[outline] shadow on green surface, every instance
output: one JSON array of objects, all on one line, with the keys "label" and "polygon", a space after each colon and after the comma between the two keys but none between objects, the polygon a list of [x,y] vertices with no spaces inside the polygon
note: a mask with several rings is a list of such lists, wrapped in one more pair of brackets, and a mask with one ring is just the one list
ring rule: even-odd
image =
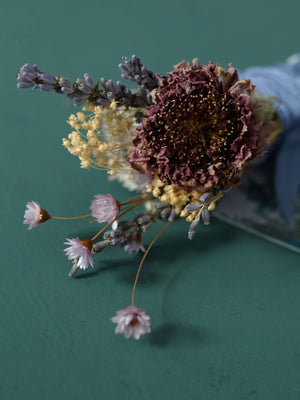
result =
[{"label": "shadow on green surface", "polygon": [[[177,232],[172,232],[165,236],[163,241],[152,249],[140,275],[139,286],[150,287],[161,286],[164,294],[168,289],[168,283],[184,270],[187,264],[194,261],[197,254],[207,254],[209,257],[210,252],[233,241],[240,231],[223,223],[214,220],[211,227],[202,227],[194,240],[190,241],[185,237],[182,237],[183,229],[178,229]],[[144,340],[151,346],[161,347],[174,346],[182,349],[192,346],[198,348],[207,345],[212,339],[213,335],[209,335],[206,329],[186,324],[182,325],[176,321],[168,320],[158,327],[153,329],[151,334]],[[137,256],[124,254],[119,248],[115,253],[111,252],[111,258],[101,260],[101,254],[99,254],[96,263],[96,267],[87,271],[80,271],[75,277],[75,279],[103,279],[103,274],[108,273],[115,276],[115,284],[132,287],[134,279],[142,254]]]},{"label": "shadow on green surface", "polygon": [[[157,280],[157,275],[164,269],[174,265],[178,260],[187,258],[187,256],[191,257],[196,253],[201,254],[206,253],[213,249],[226,245],[234,240],[234,238],[239,232],[237,229],[220,222],[214,219],[211,228],[203,227],[193,240],[188,240],[186,236],[182,237],[182,230],[176,234],[171,234],[160,243],[153,247],[146,262],[152,262],[151,268],[144,268],[142,276],[140,278],[140,283],[154,284]],[[134,275],[142,257],[142,253],[136,256],[132,255],[125,257],[113,259],[113,252],[111,260],[101,260],[101,252],[96,259],[96,267],[92,270],[77,274],[75,279],[82,279],[96,276],[109,271],[117,271],[119,275],[121,269],[121,276],[118,280],[126,283],[132,286],[133,278],[132,273]],[[80,237],[86,237],[81,231]]]},{"label": "shadow on green surface", "polygon": [[[83,272],[79,271],[74,278],[75,279],[84,279],[99,276],[104,273],[108,271],[115,271],[121,268],[126,269],[128,272],[129,267],[131,269],[137,270],[136,269],[137,260],[135,263],[132,258],[132,257],[128,258],[125,258],[113,260],[97,260],[99,261],[94,269],[91,269],[86,272]],[[132,284],[132,279],[131,282]]]},{"label": "shadow on green surface", "polygon": [[151,345],[155,345],[159,347],[164,347],[170,345],[177,345],[181,347],[186,346],[198,346],[203,343],[209,340],[207,335],[204,331],[192,326],[180,326],[179,324],[171,323],[167,323],[157,328],[152,330],[151,335],[147,336],[147,340]]}]

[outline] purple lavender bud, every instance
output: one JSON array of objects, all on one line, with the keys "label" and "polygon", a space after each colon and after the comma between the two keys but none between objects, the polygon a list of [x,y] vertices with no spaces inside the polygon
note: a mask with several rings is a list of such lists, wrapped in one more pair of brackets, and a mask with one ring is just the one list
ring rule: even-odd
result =
[{"label": "purple lavender bud", "polygon": [[[77,98],[76,99],[74,102],[74,104],[76,107],[80,106],[85,103],[88,99],[88,96],[83,96],[85,95],[79,96],[81,95],[76,95]],[[75,98],[75,95],[74,96]]]},{"label": "purple lavender bud", "polygon": [[73,85],[71,81],[63,77],[59,77],[57,83],[58,81],[59,86],[69,88],[73,88]]},{"label": "purple lavender bud", "polygon": [[[197,211],[195,210],[201,209],[200,212],[204,212],[205,212],[205,215],[206,216],[207,216],[206,211],[209,212],[206,209],[203,204],[210,200],[211,196],[209,192],[205,192],[207,193],[203,193],[199,198],[199,202],[193,204],[189,204],[189,205],[185,207],[185,211],[190,212]],[[203,216],[203,220],[204,220],[205,216],[204,218]],[[207,219],[207,218],[205,219],[206,221]],[[209,215],[208,217],[209,220]],[[206,222],[205,224],[207,225]],[[204,209],[206,210],[204,211]],[[209,225],[209,222],[208,223]]]},{"label": "purple lavender bud", "polygon": [[152,215],[144,211],[138,211],[140,212],[136,212],[136,217],[135,215],[134,221],[140,226],[140,230],[143,232],[145,232],[150,229],[154,221],[154,219]]},{"label": "purple lavender bud", "polygon": [[171,212],[171,207],[167,207],[163,209],[162,209],[159,215],[158,214],[158,218],[164,221],[168,220],[169,217]]},{"label": "purple lavender bud", "polygon": [[189,205],[185,207],[185,211],[190,212],[195,211],[204,206],[200,203],[198,202],[194,204],[189,204]]},{"label": "purple lavender bud", "polygon": [[111,246],[120,245],[123,243],[126,244],[126,240],[120,230],[109,230],[104,233],[103,237],[105,241],[109,242]]},{"label": "purple lavender bud", "polygon": [[206,207],[204,207],[201,214],[204,225],[209,225],[210,223],[210,214]]},{"label": "purple lavender bud", "polygon": [[37,73],[42,73],[39,69],[35,63],[33,66],[33,69],[36,74]]},{"label": "purple lavender bud", "polygon": [[112,101],[113,100],[115,99],[115,95],[111,92],[107,92],[107,96],[108,100]]},{"label": "purple lavender bud", "polygon": [[134,221],[124,220],[123,221],[119,221],[118,224],[117,229],[125,233],[129,230],[132,229],[136,229],[136,223]]},{"label": "purple lavender bud", "polygon": [[62,87],[60,90],[63,94],[67,95],[71,95],[73,93],[74,89],[72,88],[67,87]]},{"label": "purple lavender bud", "polygon": [[26,64],[22,66],[17,76],[17,79],[22,82],[30,82],[37,77],[37,74],[40,73],[40,72],[36,65],[32,66],[30,64]]},{"label": "purple lavender bud", "polygon": [[58,93],[62,93],[68,96],[72,95],[74,91],[74,87],[72,83],[72,82],[65,78],[61,77],[60,76],[57,80],[57,83],[58,87],[55,91]]},{"label": "purple lavender bud", "polygon": [[140,83],[141,83],[143,79],[142,78],[141,76],[136,74],[134,77],[135,82]]},{"label": "purple lavender bud", "polygon": [[169,203],[167,202],[157,200],[152,203],[152,208],[155,210],[159,210],[164,208],[168,206],[170,207]]},{"label": "purple lavender bud", "polygon": [[47,92],[53,90],[53,85],[49,83],[44,83],[46,84],[39,84],[38,87],[41,91],[43,91]]},{"label": "purple lavender bud", "polygon": [[93,104],[97,105],[106,106],[110,104],[110,102],[107,98],[101,97],[97,97],[97,98],[93,100]]},{"label": "purple lavender bud", "polygon": [[135,221],[141,225],[149,220],[149,217],[151,220],[151,216],[148,212],[144,211],[137,211],[135,214],[134,222]]},{"label": "purple lavender bud", "polygon": [[51,75],[47,73],[42,73],[39,78],[44,82],[47,84],[55,85],[56,83],[56,79]]},{"label": "purple lavender bud", "polygon": [[151,227],[153,223],[153,220],[152,222],[150,219],[148,223],[143,223],[145,224],[141,225],[141,228],[140,228],[142,232],[144,232],[148,231]]},{"label": "purple lavender bud", "polygon": [[28,79],[30,79],[34,78],[36,73],[36,69],[31,65],[27,63],[22,66],[20,70],[19,75],[23,75],[23,76],[27,75]]},{"label": "purple lavender bud", "polygon": [[152,203],[152,208],[154,215],[154,216],[163,221],[169,221],[170,216],[172,220],[173,216],[173,208],[169,203],[160,201],[156,201]]},{"label": "purple lavender bud", "polygon": [[121,94],[121,97],[123,93],[126,88],[125,87],[121,82],[117,81],[115,87],[114,91],[116,95],[116,96],[120,96]]},{"label": "purple lavender bud", "polygon": [[131,102],[132,95],[131,91],[124,86],[121,82],[117,81],[115,86],[112,80],[105,80],[103,77],[100,80],[103,90],[99,92],[100,96],[94,99],[93,102],[95,104],[108,105],[112,100],[116,100],[119,105],[125,105],[127,106],[132,105]]},{"label": "purple lavender bud", "polygon": [[95,88],[94,87],[93,81],[89,74],[87,73],[84,74],[85,84],[91,89]]},{"label": "purple lavender bud", "polygon": [[142,87],[139,87],[134,93],[134,99],[132,102],[132,106],[142,108],[148,107],[146,106],[153,104],[153,100],[151,95],[150,92]]},{"label": "purple lavender bud", "polygon": [[199,198],[200,201],[204,203],[208,200],[209,200],[211,196],[209,192],[205,192],[207,193],[203,193]]},{"label": "purple lavender bud", "polygon": [[122,74],[123,78],[127,79],[124,77],[129,75],[128,74],[129,70],[127,66],[123,64],[119,64],[119,67],[123,75]]},{"label": "purple lavender bud", "polygon": [[22,83],[18,83],[17,86],[19,88],[28,88],[33,86],[33,83],[31,82],[20,82]]},{"label": "purple lavender bud", "polygon": [[[131,91],[120,82],[115,83],[111,80],[100,79],[103,89],[98,89],[98,83],[95,87],[92,79],[88,73],[84,73],[84,79],[78,79],[73,83],[67,79],[61,76],[55,77],[48,73],[41,72],[36,65],[25,64],[21,68],[18,74],[17,79],[21,82],[17,83],[19,88],[27,88],[31,87],[46,92],[53,90],[59,94],[64,94],[71,98],[75,98],[75,106],[79,106],[88,101],[96,105],[108,106],[114,100],[120,105],[136,107],[144,107],[148,104],[152,104],[151,96],[142,88],[141,92],[134,96]],[[133,61],[126,58],[124,59],[127,64],[121,68],[124,73],[131,73],[132,68],[136,69],[137,78],[140,82],[140,76],[139,59],[133,57]]]},{"label": "purple lavender bud", "polygon": [[19,71],[17,78],[20,82],[18,85],[19,88],[25,88],[34,87],[32,88],[47,92],[53,90],[59,94],[64,94],[71,98],[76,97],[75,104],[77,106],[81,105],[87,101],[92,101],[94,97],[99,98],[99,92],[98,87],[94,88],[93,82],[89,74],[84,74],[84,80],[78,78],[75,83],[73,83],[67,79],[60,76],[56,77],[44,72],[41,72],[36,65],[32,66],[29,64],[25,64]]},{"label": "purple lavender bud", "polygon": [[102,251],[108,246],[110,245],[109,241],[105,240],[101,240],[103,241],[100,241],[94,244],[91,252],[92,254],[93,255]]},{"label": "purple lavender bud", "polygon": [[135,82],[140,86],[150,91],[158,86],[158,79],[154,75],[154,73],[150,71],[144,66],[142,64],[139,58],[134,55],[130,59],[126,57],[121,57],[126,64],[119,64],[119,67],[122,72],[122,78]]},{"label": "purple lavender bud", "polygon": [[173,222],[176,218],[176,213],[174,208],[172,208],[171,212],[168,219],[169,222]]},{"label": "purple lavender bud", "polygon": [[108,91],[112,92],[114,90],[114,86],[112,80],[107,80],[103,78],[100,79],[101,84],[106,91]]},{"label": "purple lavender bud", "polygon": [[89,94],[91,93],[91,89],[85,85],[85,82],[79,79],[77,79],[76,82],[77,90],[74,94],[74,96],[79,97],[80,97],[84,96],[88,98]]},{"label": "purple lavender bud", "polygon": [[132,93],[128,88],[124,87],[123,92],[124,96],[128,98],[131,98],[132,97]]},{"label": "purple lavender bud", "polygon": [[125,88],[123,91],[123,96],[119,101],[120,104],[127,106],[133,106],[132,102],[131,101],[132,97],[132,93],[129,89]]},{"label": "purple lavender bud", "polygon": [[81,80],[82,79],[77,79],[75,85],[76,89],[72,95],[72,96],[76,98],[75,103],[76,106],[81,105],[86,101],[89,100],[90,97],[93,93],[93,87],[94,86],[90,87],[91,79],[88,75],[89,74],[85,74],[85,81]]},{"label": "purple lavender bud", "polygon": [[123,248],[127,243],[128,245],[128,240],[132,235],[136,236],[138,232],[138,225],[133,221],[124,220],[126,221],[118,221],[118,224],[113,226],[113,229],[109,231],[106,231],[103,237],[113,245],[118,245]]},{"label": "purple lavender bud", "polygon": [[[140,60],[136,55],[132,55],[132,63],[135,67],[139,67],[138,66],[140,62]],[[130,61],[130,59],[127,60]]]},{"label": "purple lavender bud", "polygon": [[199,213],[196,218],[191,222],[188,233],[188,237],[191,241],[192,240],[198,228],[199,223],[200,219]]}]

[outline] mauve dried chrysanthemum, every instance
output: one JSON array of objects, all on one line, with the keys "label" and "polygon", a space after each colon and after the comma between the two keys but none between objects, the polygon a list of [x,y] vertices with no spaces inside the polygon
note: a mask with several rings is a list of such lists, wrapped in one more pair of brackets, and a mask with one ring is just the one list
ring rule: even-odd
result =
[{"label": "mauve dried chrysanthemum", "polygon": [[251,99],[250,94],[255,90],[250,80],[239,79],[237,72],[231,65],[228,71],[221,68],[219,64],[209,63],[203,66],[199,65],[198,59],[194,59],[192,64],[184,61],[176,66],[174,71],[169,73],[169,77],[159,76],[161,86],[152,92],[155,101],[155,105],[147,107],[147,114],[142,123],[136,130],[137,135],[133,142],[134,147],[127,159],[132,167],[142,173],[151,173],[158,176],[161,181],[167,184],[176,184],[187,191],[193,190],[206,191],[218,184],[221,188],[233,186],[239,183],[239,176],[246,162],[252,159],[264,151],[267,146],[266,137],[269,131],[270,124],[260,119],[256,110],[260,105]]}]

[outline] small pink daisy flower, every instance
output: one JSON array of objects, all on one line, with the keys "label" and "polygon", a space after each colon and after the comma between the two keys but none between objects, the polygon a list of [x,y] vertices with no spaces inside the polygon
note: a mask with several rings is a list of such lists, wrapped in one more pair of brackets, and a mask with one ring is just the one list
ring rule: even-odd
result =
[{"label": "small pink daisy flower", "polygon": [[84,270],[88,268],[89,265],[94,266],[93,258],[91,252],[94,243],[90,240],[81,240],[78,238],[70,238],[72,239],[67,238],[65,244],[70,246],[64,250],[69,260],[76,260],[76,266],[79,268]]},{"label": "small pink daisy flower", "polygon": [[26,204],[27,209],[25,211],[23,224],[29,224],[28,230],[30,230],[37,226],[40,223],[46,222],[49,218],[51,218],[47,211],[42,209],[41,208],[38,202],[32,201]]},{"label": "small pink daisy flower", "polygon": [[119,212],[120,208],[120,206],[117,200],[113,198],[114,197],[109,194],[105,195],[104,195],[99,194],[95,195],[95,200],[92,200],[90,208],[92,212],[92,215],[99,223],[104,222],[108,222],[108,223],[114,220],[117,216]]},{"label": "small pink daisy flower", "polygon": [[128,339],[132,335],[137,341],[141,335],[151,332],[150,325],[151,320],[149,316],[145,312],[144,308],[138,308],[132,305],[124,309],[117,311],[117,315],[110,320],[118,325],[115,330],[115,334],[123,334]]}]

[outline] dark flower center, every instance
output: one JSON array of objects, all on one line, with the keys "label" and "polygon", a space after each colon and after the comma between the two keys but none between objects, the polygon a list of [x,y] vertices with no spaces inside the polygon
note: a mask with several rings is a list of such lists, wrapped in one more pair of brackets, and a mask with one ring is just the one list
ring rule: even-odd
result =
[{"label": "dark flower center", "polygon": [[138,319],[135,315],[130,322],[129,325],[132,326],[136,325],[138,323]]}]

